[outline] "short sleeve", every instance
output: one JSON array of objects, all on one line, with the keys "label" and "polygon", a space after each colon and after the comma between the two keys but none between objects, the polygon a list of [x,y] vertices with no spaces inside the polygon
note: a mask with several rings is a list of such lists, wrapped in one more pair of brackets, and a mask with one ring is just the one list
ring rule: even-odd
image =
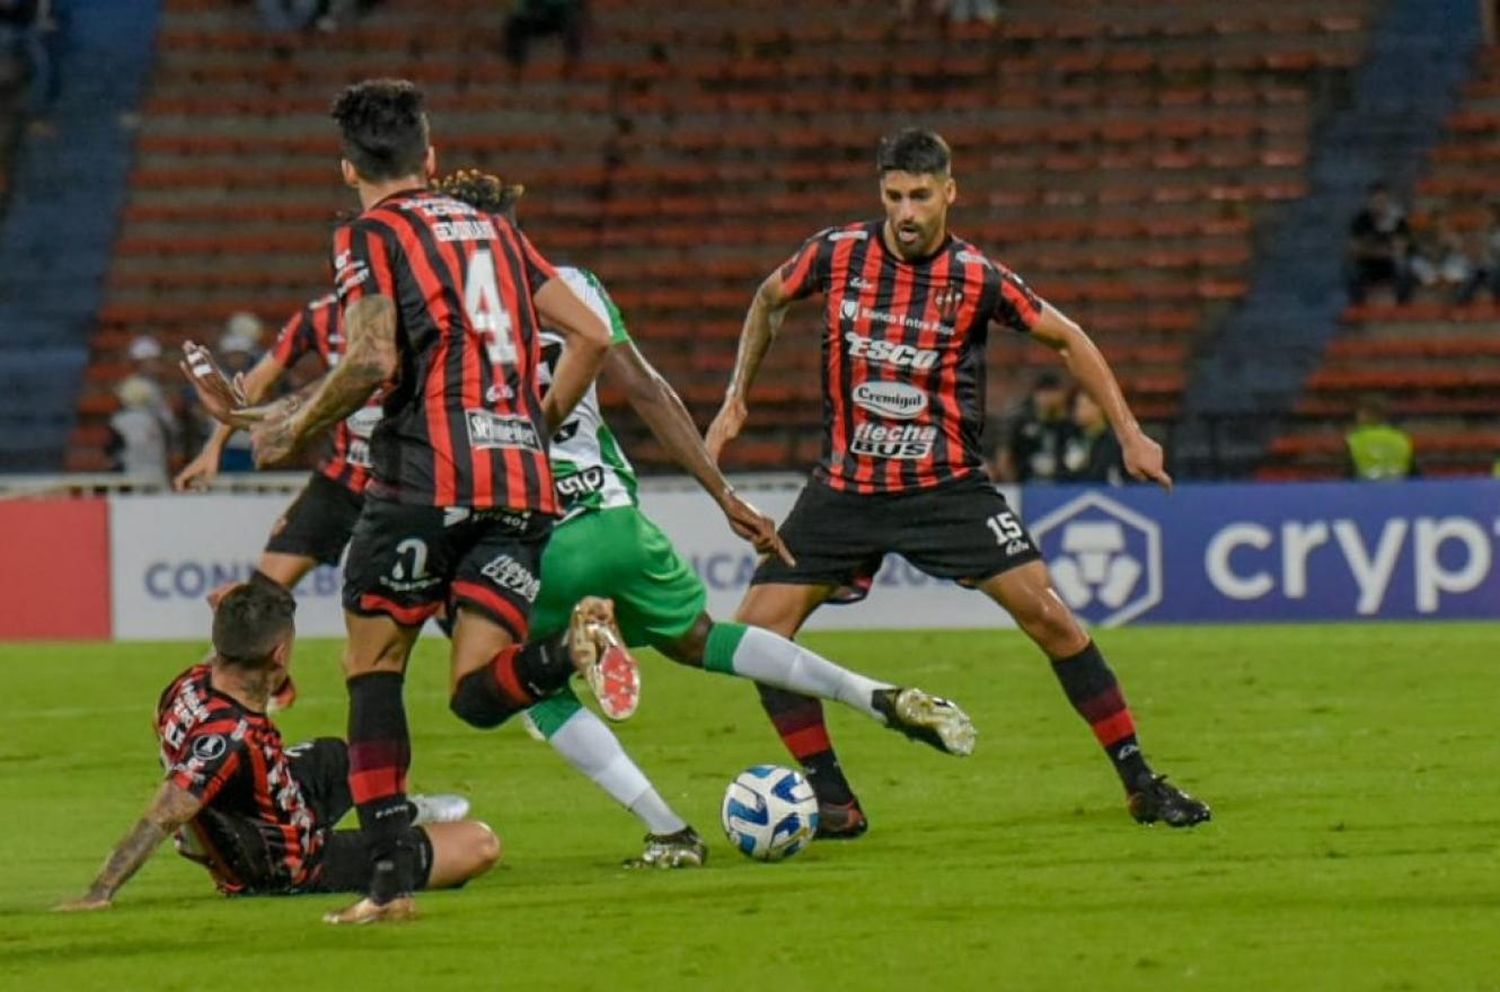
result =
[{"label": "short sleeve", "polygon": [[779,269],[785,295],[791,299],[802,299],[824,288],[829,271],[832,251],[829,236],[833,229],[825,229],[807,240]]},{"label": "short sleeve", "polygon": [[515,229],[514,234],[521,251],[530,293],[534,295],[546,283],[558,277],[558,273],[548,260],[542,255],[521,231]]},{"label": "short sleeve", "polygon": [[334,238],[335,289],[341,308],[369,295],[383,295],[395,299],[393,257],[398,249],[393,245],[390,233],[384,226],[365,218],[359,218],[337,229]]},{"label": "short sleeve", "polygon": [[1021,333],[1029,333],[1041,318],[1045,304],[1018,275],[998,263],[993,263],[1000,279],[994,310],[990,318],[1000,324]]},{"label": "short sleeve", "polygon": [[194,731],[184,743],[181,759],[168,769],[168,779],[206,805],[210,803],[239,768],[245,745],[243,740],[226,733],[207,733]]},{"label": "short sleeve", "polygon": [[275,361],[284,368],[291,368],[306,354],[316,349],[315,324],[311,308],[304,307],[283,325],[275,340],[271,352]]},{"label": "short sleeve", "polygon": [[631,340],[622,315],[600,280],[592,272],[582,269],[564,268],[558,272],[590,310],[610,329],[611,345],[620,344]]}]

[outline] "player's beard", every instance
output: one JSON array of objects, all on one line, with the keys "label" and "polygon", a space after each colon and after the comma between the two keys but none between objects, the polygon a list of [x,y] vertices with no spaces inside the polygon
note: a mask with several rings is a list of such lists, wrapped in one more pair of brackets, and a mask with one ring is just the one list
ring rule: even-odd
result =
[{"label": "player's beard", "polygon": [[[929,253],[936,243],[941,221],[935,221],[930,226],[914,222],[892,225],[895,234],[894,241],[899,252],[904,259],[917,258]],[[914,236],[907,240],[903,240],[902,233],[910,231]]]}]

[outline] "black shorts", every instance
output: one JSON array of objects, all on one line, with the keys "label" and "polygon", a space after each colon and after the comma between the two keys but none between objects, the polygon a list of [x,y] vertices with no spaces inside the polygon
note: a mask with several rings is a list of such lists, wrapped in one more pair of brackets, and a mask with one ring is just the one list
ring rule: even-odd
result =
[{"label": "black shorts", "polygon": [[[363,892],[368,887],[372,868],[371,844],[368,835],[358,830],[334,830],[335,825],[354,807],[348,781],[348,751],[346,742],[338,738],[319,738],[287,749],[291,772],[314,815],[322,845],[309,860],[307,879],[294,891],[301,892]],[[425,830],[411,826],[405,839],[416,855],[416,887],[426,888],[433,861],[432,844]]]},{"label": "black shorts", "polygon": [[[367,889],[371,873],[371,847],[369,837],[358,830],[334,830],[335,826],[354,805],[348,784],[347,744],[339,738],[319,738],[287,749],[290,770],[314,817],[320,847],[307,859],[303,880],[294,885],[278,865],[263,825],[247,819],[209,810],[203,812],[215,850],[246,895],[282,895],[323,892],[360,892]],[[432,843],[423,828],[411,827],[404,841],[416,853],[416,887],[426,887],[433,861]]]},{"label": "black shorts", "polygon": [[443,608],[461,605],[475,610],[509,630],[518,643],[526,638],[531,610],[540,587],[540,562],[553,526],[553,518],[534,512],[497,509],[477,510],[410,505],[369,496],[354,531],[345,568],[344,607],[358,615],[387,615],[402,625],[417,626]]},{"label": "black shorts", "polygon": [[319,473],[314,473],[302,491],[273,527],[264,551],[312,558],[324,565],[336,565],[358,521],[364,500],[363,496]]},{"label": "black shorts", "polygon": [[854,602],[865,597],[886,553],[899,554],[925,574],[970,585],[1041,558],[1037,546],[1003,496],[986,480],[974,478],[909,493],[864,495],[835,491],[817,480],[807,484],[778,532],[798,563],[790,567],[773,555],[761,563],[750,584],[778,583],[837,586],[835,601]]}]

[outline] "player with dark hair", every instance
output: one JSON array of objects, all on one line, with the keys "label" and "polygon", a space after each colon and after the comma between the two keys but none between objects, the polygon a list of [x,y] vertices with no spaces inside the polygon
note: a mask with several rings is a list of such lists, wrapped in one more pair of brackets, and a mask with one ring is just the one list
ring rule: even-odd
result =
[{"label": "player with dark hair", "polygon": [[[117,846],[84,896],[58,908],[68,910],[103,909],[167,837],[175,835],[179,853],[205,866],[225,894],[281,894],[362,891],[368,883],[372,836],[366,831],[332,829],[353,803],[347,780],[348,753],[343,741],[328,737],[288,750],[265,712],[273,688],[286,676],[293,655],[295,605],[291,595],[273,581],[253,580],[228,590],[214,614],[211,657],[179,674],[161,695],[155,722],[167,777],[142,818]],[[414,885],[426,888],[452,887],[488,871],[500,857],[500,843],[486,823],[459,819],[468,805],[457,797],[413,798],[406,841],[418,854]],[[416,825],[436,812],[443,821]]]},{"label": "player with dark hair", "polygon": [[[947,144],[930,130],[906,129],[881,141],[876,160],[885,219],[831,228],[816,234],[762,283],[748,311],[725,400],[706,437],[715,459],[746,423],[749,390],[791,303],[817,292],[825,295],[822,373],[826,408],[822,459],[780,531],[797,564],[767,558],[758,569],[735,619],[792,636],[822,603],[862,599],[886,553],[898,553],[927,574],[979,589],[1010,613],[1048,658],[1069,702],[1091,727],[1125,787],[1130,814],[1140,822],[1187,827],[1210,819],[1209,808],[1154,773],[1141,750],[1130,710],[1100,650],[1057,594],[1034,542],[1006,501],[986,480],[979,441],[984,418],[986,337],[991,323],[1007,326],[1057,350],[1069,373],[1105,412],[1120,442],[1129,474],[1170,487],[1160,446],[1141,430],[1100,350],[1079,326],[1035,295],[1017,276],[947,230],[947,212],[957,196]],[[836,759],[819,701],[763,686],[762,701],[788,748],[803,765],[820,799],[823,836],[859,836],[868,822]]]},{"label": "player with dark hair", "polygon": [[[626,646],[650,646],[686,666],[752,679],[842,703],[873,720],[948,753],[966,755],[973,749],[974,731],[968,718],[956,705],[915,688],[900,688],[847,670],[767,630],[714,620],[705,610],[706,588],[659,528],[639,510],[635,472],[601,413],[595,390],[591,387],[551,441],[550,456],[564,514],[542,559],[542,584],[533,615],[533,631],[545,635],[565,628],[571,603],[590,596],[612,596]],[[732,530],[790,566],[795,563],[776,537],[773,522],[738,495],[711,460],[694,423],[675,391],[636,348],[620,313],[596,276],[579,268],[559,267],[558,273],[612,330],[612,345],[603,370],[670,455],[714,499]],[[669,868],[702,865],[707,849],[693,829],[665,802],[608,729],[565,688],[528,711],[533,725],[568,761],[641,819],[648,829],[645,852],[633,865]],[[481,209],[510,217],[523,189],[479,173],[461,172],[440,182],[438,188]],[[549,368],[565,356],[569,344],[543,326],[543,361]]]},{"label": "player with dark hair", "polygon": [[[508,222],[426,188],[436,166],[420,90],[405,80],[371,80],[345,89],[332,108],[342,139],[344,182],[357,191],[364,212],[334,234],[335,276],[347,341],[345,358],[305,394],[257,409],[226,387],[204,350],[190,346],[186,359],[207,407],[223,421],[250,428],[258,465],[278,464],[386,387],[382,417],[371,438],[371,477],[350,547],[345,582],[351,788],[362,825],[373,836],[369,896],[328,920],[337,924],[403,919],[413,914],[417,853],[409,841],[405,781],[411,750],[402,696],[405,666],[422,623],[445,607],[457,609],[452,644],[451,709],[474,727],[493,727],[562,684],[575,667],[586,675],[606,706],[628,716],[637,686],[633,660],[615,645],[607,611],[597,603],[576,611],[570,629],[554,640],[525,643],[539,562],[558,509],[545,443],[590,386],[606,354],[610,334],[525,237]],[[543,320],[566,338],[570,346],[541,397],[538,329]]]}]

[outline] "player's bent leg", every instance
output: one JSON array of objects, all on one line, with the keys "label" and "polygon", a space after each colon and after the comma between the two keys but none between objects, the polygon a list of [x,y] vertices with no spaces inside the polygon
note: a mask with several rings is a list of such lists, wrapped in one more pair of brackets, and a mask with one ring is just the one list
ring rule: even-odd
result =
[{"label": "player's bent leg", "polygon": [[985,580],[979,587],[1012,615],[1020,626],[1048,656],[1055,674],[1070,703],[1090,727],[1114,767],[1126,791],[1131,815],[1140,823],[1166,822],[1173,826],[1192,826],[1212,818],[1208,807],[1152,772],[1139,743],[1133,718],[1112,668],[1054,589],[1045,565],[1036,560]]},{"label": "player's bent leg", "polygon": [[490,871],[499,862],[502,852],[500,839],[486,823],[476,820],[466,820],[457,822],[426,824],[418,829],[425,832],[431,846],[431,863],[425,889],[445,889],[459,886]]},{"label": "player's bent leg", "polygon": [[261,556],[257,564],[257,570],[289,590],[295,588],[303,578],[318,566],[319,562],[311,556],[265,551]]},{"label": "player's bent leg", "polygon": [[597,693],[614,704],[613,713],[619,713],[627,702],[632,712],[640,690],[634,659],[620,647],[609,617],[607,601],[588,598],[581,602],[567,631],[520,645],[511,641],[511,631],[464,603],[454,630],[450,709],[467,723],[481,729],[497,727],[511,716],[562,689],[573,674],[583,674]]},{"label": "player's bent leg", "polygon": [[647,830],[643,855],[625,862],[627,867],[681,868],[701,866],[707,860],[707,849],[700,836],[669,805],[628,754],[619,740],[604,722],[582,706],[570,688],[564,687],[560,692],[528,710],[528,716],[536,730],[570,764],[638,818]]}]

